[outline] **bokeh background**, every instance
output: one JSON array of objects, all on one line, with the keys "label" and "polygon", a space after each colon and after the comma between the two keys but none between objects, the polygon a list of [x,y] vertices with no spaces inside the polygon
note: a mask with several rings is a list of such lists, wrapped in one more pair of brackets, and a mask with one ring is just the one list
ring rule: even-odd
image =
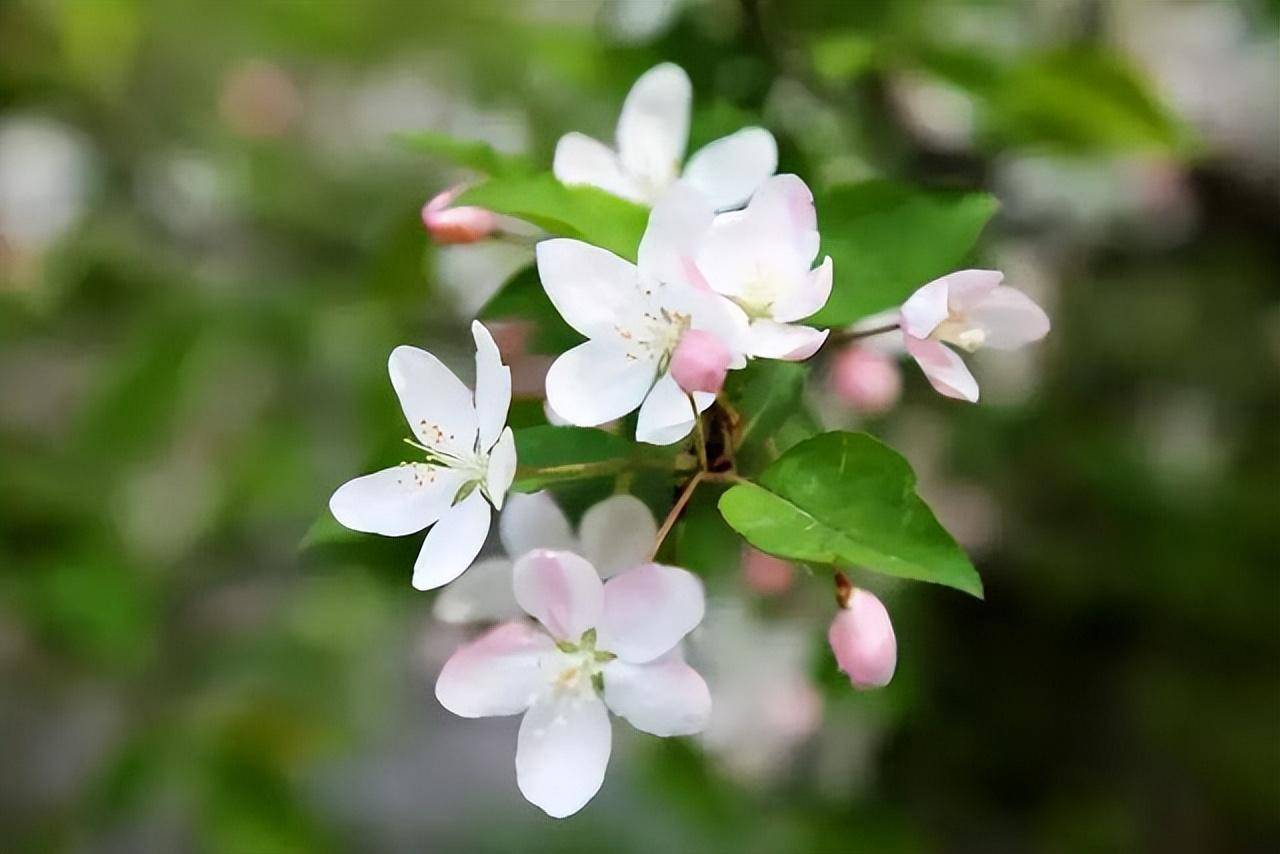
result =
[{"label": "bokeh background", "polygon": [[[1280,9],[1275,2],[1120,0],[658,0],[531,2],[11,0],[0,5],[0,850],[21,852],[526,851],[1274,851],[1280,844]],[[861,424],[910,458],[941,518],[969,549],[988,584],[985,604],[927,584],[884,590],[900,639],[900,670],[889,689],[858,695],[837,677],[821,636],[831,608],[825,579],[727,567],[710,581],[717,603],[701,645],[721,706],[741,710],[706,741],[653,739],[617,726],[615,756],[602,794],[576,819],[554,823],[518,797],[512,765],[516,719],[462,721],[442,712],[431,693],[436,668],[464,633],[432,624],[429,597],[408,586],[414,542],[303,543],[333,489],[401,435],[384,359],[396,343],[426,345],[468,371],[467,319],[529,255],[521,246],[431,247],[417,216],[425,199],[466,174],[390,141],[396,131],[439,130],[547,161],[560,133],[579,129],[608,140],[624,93],[641,71],[664,59],[683,64],[695,83],[694,145],[751,122],[779,137],[782,165],[819,188],[881,175],[924,186],[988,189],[1002,202],[976,257],[1046,304],[1056,327],[1042,346],[975,361],[985,400],[977,407],[940,399],[911,368],[896,409],[868,419],[830,394],[818,372],[809,399],[829,425]]]}]

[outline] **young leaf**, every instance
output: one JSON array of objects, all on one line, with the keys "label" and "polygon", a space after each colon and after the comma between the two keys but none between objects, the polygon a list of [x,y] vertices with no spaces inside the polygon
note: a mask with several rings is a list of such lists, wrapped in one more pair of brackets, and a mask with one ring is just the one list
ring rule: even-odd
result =
[{"label": "young leaf", "polygon": [[758,482],[734,485],[720,500],[719,507],[725,519],[755,547],[780,557],[815,563],[862,566],[891,575],[947,585],[982,598],[982,582],[967,557],[915,492],[915,477],[904,458],[869,435],[833,431],[809,439],[792,448],[764,471]]},{"label": "young leaf", "polygon": [[435,132],[397,133],[393,138],[397,144],[408,150],[440,157],[457,165],[467,167],[491,176],[514,176],[532,174],[535,170],[534,164],[523,156],[499,152],[487,143],[474,140],[462,140]]}]

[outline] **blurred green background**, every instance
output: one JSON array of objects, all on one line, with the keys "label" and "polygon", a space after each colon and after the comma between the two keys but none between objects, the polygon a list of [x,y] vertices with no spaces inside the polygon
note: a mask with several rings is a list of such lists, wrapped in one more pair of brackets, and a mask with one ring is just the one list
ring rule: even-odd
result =
[{"label": "blurred green background", "polygon": [[[0,838],[3,851],[1119,851],[1274,851],[1280,843],[1280,60],[1276,2],[1128,0],[659,0],[531,2],[9,0],[0,4]],[[408,586],[414,538],[298,547],[335,487],[400,438],[399,415],[384,369],[394,344],[417,343],[464,367],[471,354],[465,321],[530,254],[517,246],[431,247],[417,217],[423,201],[464,174],[392,143],[395,131],[437,130],[548,161],[558,135],[577,129],[608,140],[623,96],[639,73],[665,59],[685,66],[695,84],[694,146],[748,123],[762,123],[779,137],[782,165],[819,189],[871,177],[994,192],[1002,206],[976,257],[1046,304],[1055,329],[1042,346],[975,362],[985,401],[974,408],[937,397],[910,366],[900,407],[868,421],[834,402],[817,375],[809,397],[828,425],[862,423],[911,459],[940,518],[970,550],[988,585],[985,604],[933,586],[886,588],[901,650],[896,680],[877,694],[854,694],[824,652],[827,582],[801,575],[790,592],[763,597],[728,567],[709,582],[729,625],[725,672],[772,668],[778,679],[734,686],[745,709],[789,681],[816,693],[802,715],[702,743],[623,732],[602,794],[576,818],[556,824],[519,798],[512,768],[515,720],[459,721],[433,699],[434,672],[462,633],[432,626],[429,597]]]}]

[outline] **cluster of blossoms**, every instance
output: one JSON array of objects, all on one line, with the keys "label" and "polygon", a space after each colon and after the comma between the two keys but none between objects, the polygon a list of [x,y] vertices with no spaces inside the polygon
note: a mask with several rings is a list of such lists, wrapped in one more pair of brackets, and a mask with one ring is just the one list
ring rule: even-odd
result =
[{"label": "cluster of blossoms", "polygon": [[[495,625],[453,654],[439,675],[435,693],[444,707],[463,717],[523,714],[516,749],[517,784],[527,799],[555,818],[574,814],[600,789],[611,750],[609,711],[659,737],[698,733],[708,725],[713,701],[704,680],[683,658],[681,641],[701,623],[705,611],[702,581],[686,570],[653,562],[663,536],[645,504],[624,494],[589,509],[576,532],[547,495],[508,495],[516,474],[516,447],[507,419],[513,381],[487,328],[471,324],[477,350],[475,392],[426,351],[402,345],[391,354],[389,370],[420,458],[350,481],[333,493],[329,508],[341,524],[359,531],[399,537],[429,528],[413,569],[413,586],[424,591],[449,585],[436,600],[435,615],[446,622]],[[635,439],[658,446],[686,441],[721,390],[728,373],[758,359],[806,360],[820,350],[831,332],[804,323],[827,303],[833,287],[833,260],[822,257],[813,194],[796,175],[775,175],[777,150],[769,131],[750,127],[703,147],[680,170],[688,135],[691,89],[683,70],[666,63],[641,76],[626,99],[617,128],[617,150],[575,132],[560,139],[553,174],[566,185],[589,185],[653,207],[634,263],[587,242],[559,237],[537,243],[536,266],[546,296],[565,321],[587,340],[555,358],[545,377],[545,398],[556,421],[582,427],[602,426],[635,412]],[[969,269],[929,283],[907,300],[890,329],[940,393],[976,401],[977,385],[954,349],[1016,347],[1045,335],[1049,321],[1032,301],[1000,283],[1000,273]],[[886,609],[872,593],[843,583],[828,637],[837,662],[858,688],[887,685],[896,666],[896,642]],[[475,242],[492,232],[498,220],[483,208],[451,207],[452,189],[424,207],[423,222],[437,242]],[[494,509],[507,557],[475,561],[488,537]]]}]

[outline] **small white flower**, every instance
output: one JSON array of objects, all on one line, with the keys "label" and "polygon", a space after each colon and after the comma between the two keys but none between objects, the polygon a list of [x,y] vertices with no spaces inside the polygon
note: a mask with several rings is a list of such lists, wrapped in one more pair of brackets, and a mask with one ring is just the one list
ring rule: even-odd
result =
[{"label": "small white flower", "polygon": [[443,667],[436,685],[436,697],[445,708],[464,718],[523,714],[516,750],[517,783],[524,797],[553,817],[565,817],[580,810],[601,787],[611,751],[610,710],[641,730],[661,737],[699,733],[711,714],[711,699],[703,678],[683,661],[679,643],[701,621],[706,606],[701,580],[683,569],[647,563],[602,583],[591,563],[569,552],[537,550],[515,562],[513,593],[521,608],[541,624],[541,629],[525,621],[504,623],[459,649]]},{"label": "small white flower", "polygon": [[565,550],[583,555],[605,579],[646,562],[656,537],[657,527],[649,508],[636,497],[626,494],[616,494],[592,506],[582,517],[577,536],[573,534],[569,521],[548,493],[511,494],[499,519],[499,532],[506,556],[481,560],[436,598],[433,613],[440,620],[451,623],[494,622],[519,618],[524,614],[515,599],[512,587],[513,560],[537,549]]},{"label": "small white flower", "polygon": [[475,395],[431,353],[409,346],[396,347],[389,359],[389,375],[413,434],[411,444],[422,452],[426,460],[412,461],[346,482],[330,498],[330,510],[340,523],[353,530],[390,536],[413,534],[439,521],[427,535],[414,567],[413,586],[424,591],[447,584],[466,570],[483,546],[491,524],[491,506],[500,510],[517,468],[513,433],[505,424],[511,397],[511,377],[489,332],[477,321],[471,327],[477,347]]},{"label": "small white flower", "polygon": [[[692,90],[688,76],[679,66],[667,62],[650,69],[636,81],[626,98],[616,129],[617,151],[592,138],[579,133],[568,133],[558,141],[552,171],[563,184],[594,186],[621,197],[645,204],[654,204],[681,175],[681,164],[688,141]],[[750,127],[707,144],[688,159],[682,180],[700,191],[719,211],[739,206],[777,167],[776,141],[766,129]]]}]

